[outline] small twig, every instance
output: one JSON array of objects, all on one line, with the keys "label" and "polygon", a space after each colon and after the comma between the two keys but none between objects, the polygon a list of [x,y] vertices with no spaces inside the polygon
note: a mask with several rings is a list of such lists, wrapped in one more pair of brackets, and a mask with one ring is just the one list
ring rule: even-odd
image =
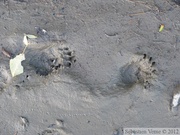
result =
[{"label": "small twig", "polygon": [[22,53],[24,54],[27,47],[27,45],[26,45]]},{"label": "small twig", "polygon": [[9,53],[3,46],[2,48],[2,52],[6,57],[11,58],[11,53]]}]

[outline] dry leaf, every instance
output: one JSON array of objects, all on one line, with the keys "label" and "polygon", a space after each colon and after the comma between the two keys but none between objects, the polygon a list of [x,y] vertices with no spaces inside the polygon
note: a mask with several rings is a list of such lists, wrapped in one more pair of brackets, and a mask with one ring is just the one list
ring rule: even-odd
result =
[{"label": "dry leaf", "polygon": [[24,36],[23,42],[27,47],[28,45],[27,35],[25,33]]},{"label": "dry leaf", "polygon": [[25,60],[25,55],[24,54],[20,54],[15,57],[16,58],[10,59],[10,69],[12,76],[13,77],[22,73],[23,73],[23,66],[21,64],[22,61]]},{"label": "dry leaf", "polygon": [[28,35],[25,35],[30,39],[34,39],[38,37],[34,35],[32,35],[26,34]]}]

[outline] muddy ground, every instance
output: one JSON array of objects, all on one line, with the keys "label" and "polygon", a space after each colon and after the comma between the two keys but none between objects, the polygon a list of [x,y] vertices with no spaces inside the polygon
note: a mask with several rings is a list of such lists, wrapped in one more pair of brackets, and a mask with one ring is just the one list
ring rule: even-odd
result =
[{"label": "muddy ground", "polygon": [[[130,127],[179,127],[180,123],[180,113],[177,107],[173,112],[171,108],[172,95],[174,90],[180,90],[180,9],[178,5],[178,0],[174,2],[170,0],[0,0],[0,36],[1,40],[0,69],[0,86],[1,90],[0,101],[0,135],[109,135],[121,135],[123,128]],[[24,69],[24,73],[12,78],[9,67],[9,60],[22,52],[24,47],[23,40],[24,33],[29,34],[37,35],[38,39],[32,39],[25,53],[27,59],[22,62]],[[166,27],[159,33],[159,26],[163,24]],[[10,54],[7,55],[4,50]]]}]

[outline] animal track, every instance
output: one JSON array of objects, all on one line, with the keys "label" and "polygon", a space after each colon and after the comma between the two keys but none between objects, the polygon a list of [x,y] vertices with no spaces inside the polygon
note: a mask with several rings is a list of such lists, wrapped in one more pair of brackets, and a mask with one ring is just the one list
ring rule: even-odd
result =
[{"label": "animal track", "polygon": [[39,135],[73,135],[69,133],[68,133],[62,128],[56,129],[58,128],[49,128],[45,130],[42,132],[43,133]]},{"label": "animal track", "polygon": [[22,116],[21,115],[16,123],[15,121],[15,128],[17,132],[17,133],[21,133],[22,135],[22,133],[25,134],[25,131],[26,133],[29,126],[29,122],[27,118]]},{"label": "animal track", "polygon": [[136,83],[143,83],[145,89],[146,88],[150,85],[150,80],[154,78],[155,78],[157,69],[153,66],[155,66],[155,62],[152,59],[152,57],[148,57],[145,53],[142,58],[139,59],[134,61],[127,65],[122,68],[121,72],[122,78],[122,82],[127,86],[131,86],[135,84]]},{"label": "animal track", "polygon": [[29,126],[29,122],[27,118],[24,117],[20,117],[20,125],[25,129]]},{"label": "animal track", "polygon": [[72,51],[67,47],[53,47],[51,48],[41,52],[37,52],[31,59],[29,63],[32,66],[36,69],[36,73],[42,75],[46,76],[47,75],[56,70],[66,68],[70,68],[75,61],[75,56],[74,51]]},{"label": "animal track", "polygon": [[45,130],[40,134],[38,135],[72,135],[72,133],[70,132],[65,128],[62,120],[56,120],[56,124],[53,124],[51,125]]}]

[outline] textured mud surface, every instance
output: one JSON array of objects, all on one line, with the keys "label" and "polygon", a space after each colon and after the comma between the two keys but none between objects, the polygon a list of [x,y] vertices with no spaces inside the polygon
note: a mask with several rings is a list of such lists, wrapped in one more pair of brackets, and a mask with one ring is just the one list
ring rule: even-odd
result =
[{"label": "textured mud surface", "polygon": [[4,88],[7,86],[11,79],[11,76],[8,72],[6,67],[5,66],[1,66],[0,69],[0,90],[6,89]]},{"label": "textured mud surface", "polygon": [[[1,29],[0,57],[0,134],[5,135],[91,135],[121,135],[124,127],[178,127],[180,123],[179,108],[174,113],[171,109],[171,105],[172,97],[175,91],[179,91],[180,77],[179,66],[180,68],[180,9],[178,0],[80,0],[76,1],[62,0],[4,0],[0,2],[0,31]],[[24,69],[24,73],[12,79],[9,68],[9,60],[22,52],[24,48],[23,41],[23,33],[37,35],[39,38],[29,40],[30,44],[26,50],[25,54],[26,60],[22,62]],[[162,32],[159,32],[159,27],[162,23],[165,26]]]}]

